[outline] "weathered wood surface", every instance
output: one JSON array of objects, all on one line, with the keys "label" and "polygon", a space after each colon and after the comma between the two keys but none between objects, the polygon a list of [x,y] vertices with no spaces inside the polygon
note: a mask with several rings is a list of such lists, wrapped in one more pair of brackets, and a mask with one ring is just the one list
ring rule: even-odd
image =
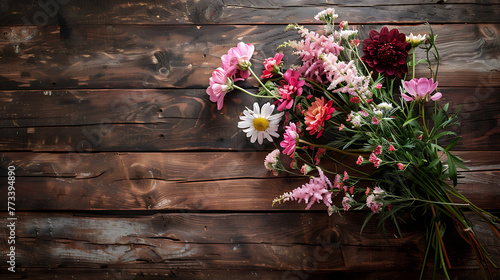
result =
[{"label": "weathered wood surface", "polygon": [[[286,176],[274,177],[263,167],[263,160],[268,152],[259,152],[204,153],[69,153],[3,153],[0,158],[1,167],[5,169],[10,165],[16,166],[17,174],[16,189],[20,194],[16,199],[17,210],[183,210],[268,211],[301,210],[305,209],[305,204],[289,203],[271,206],[272,199],[305,183],[308,180]],[[500,156],[500,152],[474,152],[458,152],[457,155],[469,161],[470,171],[461,171],[461,177],[457,188],[475,204],[486,209],[499,210],[500,188],[500,165],[496,159]],[[317,204],[313,209],[322,210],[327,209],[321,204]],[[7,192],[7,185],[2,185],[0,192]],[[6,210],[6,205],[1,205],[0,209]]]},{"label": "weathered wood surface", "polygon": [[[143,279],[153,280],[162,279],[176,279],[180,280],[205,279],[231,280],[282,279],[292,280],[309,279],[397,279],[404,275],[408,279],[418,279],[420,271],[403,271],[394,269],[390,271],[325,271],[313,270],[311,265],[307,264],[303,267],[297,267],[296,270],[270,270],[256,269],[236,270],[232,269],[220,270],[210,270],[206,269],[202,270],[181,270],[153,269],[149,268],[145,269],[102,268],[94,269],[87,268],[83,269],[79,268],[57,268],[57,275],[59,279],[74,279],[113,280],[122,279],[126,280]],[[34,279],[41,280],[54,279],[55,271],[51,270],[35,268],[21,269],[14,275],[6,275],[6,279]],[[482,275],[479,270],[469,269],[454,269],[448,272],[451,279],[481,279]],[[424,273],[424,279],[428,279],[432,278],[431,273]],[[494,279],[500,277],[500,273],[493,273]],[[438,273],[438,277],[445,276]]]},{"label": "weathered wood surface", "polygon": [[[231,93],[226,99],[223,111],[217,111],[205,92],[211,72],[220,64],[220,56],[240,41],[254,43],[257,49],[252,61],[258,72],[264,59],[275,54],[278,43],[299,37],[295,32],[282,32],[288,22],[306,24],[312,30],[320,29],[312,16],[325,8],[334,7],[342,20],[358,27],[361,38],[366,38],[369,30],[388,24],[407,33],[428,33],[425,21],[433,23],[442,60],[438,79],[443,98],[439,103],[450,102],[452,110],[464,103],[460,119],[462,126],[456,130],[463,137],[456,153],[467,161],[468,170],[461,170],[458,189],[479,206],[498,213],[500,194],[500,133],[499,129],[500,63],[500,4],[497,0],[400,1],[309,1],[237,0],[223,1],[193,0],[157,1],[9,0],[0,2],[0,178],[0,193],[6,193],[6,167],[16,166],[17,273],[6,271],[7,230],[0,231],[0,279],[373,279],[418,278],[425,245],[424,227],[416,221],[402,224],[403,238],[394,238],[395,230],[389,225],[389,244],[373,221],[359,234],[366,212],[349,212],[328,217],[323,205],[316,205],[312,211],[304,211],[305,204],[287,203],[270,207],[273,198],[302,184],[304,180],[284,175],[275,178],[263,168],[263,159],[273,145],[252,145],[237,128],[238,114],[254,100],[241,93]],[[452,279],[480,279],[481,275],[472,252],[451,229],[446,231],[450,238],[447,244],[453,267],[449,274]],[[471,217],[478,235],[500,265],[500,243],[483,222]],[[256,82],[251,78],[244,86],[255,92]],[[428,75],[425,67],[418,67],[418,75]],[[493,278],[500,278],[500,269],[494,269]],[[0,219],[0,227],[6,229],[6,219]],[[7,203],[1,203],[0,210],[5,212]],[[431,277],[429,269],[423,279]]]},{"label": "weathered wood surface", "polygon": [[[204,88],[213,70],[220,65],[220,57],[240,41],[255,44],[256,52],[253,57],[253,63],[258,70],[266,57],[274,56],[277,46],[284,41],[299,38],[298,33],[291,31],[284,33],[284,27],[273,25],[195,25],[172,26],[107,25],[78,25],[70,27],[44,26],[12,26],[0,27],[0,47],[3,51],[0,58],[4,67],[0,68],[0,87],[4,89],[47,89],[92,88]],[[500,73],[499,24],[458,24],[456,25],[434,25],[435,34],[439,34],[438,45],[442,62],[439,69],[439,84],[444,87],[457,87],[500,86]],[[398,26],[403,32],[428,33],[428,28],[423,25],[416,26]],[[370,29],[381,29],[381,26],[359,26],[360,38],[366,38]],[[417,75],[428,75],[428,70],[422,67]],[[321,29],[321,26],[311,26],[312,29]]]},{"label": "weathered wood surface", "polygon": [[[80,153],[90,151],[169,151],[192,150],[242,150],[272,148],[272,144],[263,145],[251,144],[237,127],[238,117],[246,106],[253,103],[255,99],[245,94],[236,92],[228,94],[222,112],[217,110],[215,105],[209,101],[208,96],[203,89],[179,89],[161,90],[155,89],[114,90],[58,90],[36,91],[8,91],[0,92],[0,120],[1,132],[4,137],[0,138],[0,150],[39,151],[52,151]],[[461,126],[454,129],[463,137],[455,149],[462,150],[500,150],[500,114],[498,110],[500,103],[500,88],[479,85],[475,88],[439,88],[444,97],[441,103],[450,102],[453,113],[459,105],[463,104],[460,117]]]},{"label": "weathered wood surface", "polygon": [[370,1],[315,1],[297,0],[291,1],[255,0],[251,1],[237,0],[226,1],[218,0],[188,0],[166,1],[161,2],[150,0],[132,2],[121,0],[91,2],[83,0],[72,0],[68,6],[69,0],[47,1],[40,4],[34,1],[26,0],[18,1],[5,1],[0,7],[0,25],[10,25],[83,24],[271,24],[287,22],[315,23],[314,16],[323,9],[334,7],[338,13],[353,23],[422,23],[426,22],[439,23],[451,23],[500,22],[497,16],[500,12],[500,4],[495,0],[435,1],[407,1],[403,0],[387,2],[382,0]]},{"label": "weathered wood surface", "polygon": [[[48,213],[20,213],[16,239],[20,268],[32,267],[57,269],[69,266],[94,268],[107,267],[123,269],[132,266],[145,269],[156,268],[190,270],[202,269],[206,267],[225,269],[266,269],[289,270],[311,265],[318,271],[328,270],[379,271],[388,270],[419,271],[420,261],[425,251],[425,239],[418,222],[401,225],[406,235],[399,238],[395,237],[396,230],[389,225],[387,239],[377,227],[375,222],[370,222],[360,235],[361,224],[365,217],[365,213],[353,212],[331,217],[317,212],[300,213],[255,213],[213,214],[181,213],[159,214],[130,217]],[[472,251],[464,250],[466,245],[453,245],[452,241],[459,237],[450,231],[449,256],[454,269],[477,268]],[[488,249],[495,261],[500,261],[500,241],[492,233],[489,227],[478,218],[471,216],[478,237]],[[32,248],[38,249],[31,254]]]}]

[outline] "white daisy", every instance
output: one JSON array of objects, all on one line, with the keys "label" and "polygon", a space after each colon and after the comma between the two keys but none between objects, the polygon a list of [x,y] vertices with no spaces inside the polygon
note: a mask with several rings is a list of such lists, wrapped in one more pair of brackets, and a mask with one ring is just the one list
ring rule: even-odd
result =
[{"label": "white daisy", "polygon": [[256,101],[253,106],[253,111],[247,108],[243,112],[244,116],[240,116],[241,121],[238,124],[238,128],[241,128],[246,133],[247,137],[250,137],[250,142],[254,143],[257,139],[259,144],[263,144],[263,139],[265,138],[272,143],[272,137],[279,137],[279,134],[277,132],[282,115],[283,116],[284,112],[276,114],[272,114],[274,110],[275,106],[268,103],[264,104],[261,109]]}]

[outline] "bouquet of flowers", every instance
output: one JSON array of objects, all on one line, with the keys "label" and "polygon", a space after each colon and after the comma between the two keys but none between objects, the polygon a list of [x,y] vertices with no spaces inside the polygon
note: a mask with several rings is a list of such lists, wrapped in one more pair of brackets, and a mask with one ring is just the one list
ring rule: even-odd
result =
[{"label": "bouquet of flowers", "polygon": [[[325,23],[324,31],[313,32],[302,26],[290,24],[285,31],[293,29],[300,33],[301,40],[284,42],[280,47],[292,48],[301,64],[283,70],[284,54],[280,53],[264,61],[264,70],[260,77],[253,72],[251,60],[255,46],[241,42],[221,57],[222,65],[213,72],[207,92],[212,102],[216,102],[219,110],[223,107],[225,94],[237,89],[253,96],[272,100],[261,107],[257,102],[243,112],[238,125],[253,143],[280,138],[280,149],[273,150],[264,160],[264,167],[276,174],[284,172],[308,177],[309,181],[275,199],[272,204],[290,201],[306,202],[308,210],[314,203],[323,203],[330,214],[341,211],[371,209],[364,224],[374,216],[378,217],[380,226],[389,219],[399,231],[398,223],[409,213],[413,216],[421,216],[426,220],[427,246],[421,272],[422,278],[428,256],[435,255],[434,275],[439,265],[448,279],[447,269],[450,265],[443,240],[446,227],[452,225],[472,247],[485,277],[490,277],[493,264],[487,252],[477,239],[471,223],[464,214],[464,210],[471,211],[484,219],[500,239],[500,232],[496,227],[497,217],[477,207],[453,187],[457,184],[457,167],[464,168],[463,160],[451,153],[460,138],[450,128],[458,124],[457,113],[449,113],[449,106],[432,102],[440,99],[443,95],[436,91],[439,56],[432,27],[427,35],[407,36],[396,29],[381,28],[380,32],[372,30],[362,44],[362,56],[359,51],[360,43],[357,32],[343,20],[336,28],[333,21],[338,17],[333,9],[326,9],[314,18]],[[260,84],[260,91],[255,95],[235,84],[251,76]],[[415,78],[415,66],[419,63],[427,64],[431,77]],[[422,48],[426,56],[417,61],[416,48]],[[291,158],[290,169],[283,164],[282,156]],[[336,172],[338,164],[350,171]],[[341,197],[338,207],[334,202],[336,195]],[[280,126],[284,117],[283,134]]]}]

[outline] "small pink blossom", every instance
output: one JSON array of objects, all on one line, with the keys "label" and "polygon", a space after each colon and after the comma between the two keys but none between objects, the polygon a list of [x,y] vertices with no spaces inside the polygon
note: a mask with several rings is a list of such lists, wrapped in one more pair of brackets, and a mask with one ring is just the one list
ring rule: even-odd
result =
[{"label": "small pink blossom", "polygon": [[397,165],[399,169],[399,170],[403,170],[404,169],[404,165],[402,163],[398,163]]},{"label": "small pink blossom", "polygon": [[422,136],[424,136],[422,134],[417,137],[419,140],[422,140]]},{"label": "small pink blossom", "polygon": [[342,202],[343,207],[345,211],[349,210],[355,202],[355,200],[348,194],[346,194],[343,199]]},{"label": "small pink blossom", "polygon": [[347,172],[345,171],[344,170],[343,177],[343,181],[348,180],[349,177]]},{"label": "small pink blossom", "polygon": [[232,81],[228,77],[226,71],[220,67],[213,71],[212,76],[209,80],[210,85],[206,91],[210,97],[210,101],[217,102],[217,109],[222,110],[224,98],[226,93],[232,90]]},{"label": "small pink blossom", "polygon": [[393,145],[390,145],[389,149],[391,153],[392,152],[395,150],[395,149]]},{"label": "small pink blossom", "polygon": [[357,165],[361,165],[362,164],[364,160],[362,156],[358,156],[358,158],[356,162]]},{"label": "small pink blossom", "polygon": [[350,41],[350,44],[357,47],[358,45],[359,47],[360,41],[359,39],[358,39],[354,39]]},{"label": "small pink blossom", "polygon": [[376,157],[377,156],[373,153],[372,153],[369,158],[369,161],[373,163],[374,165],[374,167],[378,168],[380,165],[382,161],[380,158]]},{"label": "small pink blossom", "polygon": [[350,194],[353,194],[354,192],[354,186],[351,186],[349,190]]},{"label": "small pink blossom", "polygon": [[401,95],[405,101],[409,102],[413,101],[422,102],[426,102],[430,100],[434,101],[439,100],[443,95],[439,92],[438,92],[431,96],[431,93],[438,87],[438,82],[434,83],[433,79],[421,78],[417,80],[416,78],[409,81],[404,81],[403,85],[406,90],[408,94],[401,93]]},{"label": "small pink blossom", "polygon": [[344,128],[344,124],[341,124],[339,127],[339,131],[343,130]]},{"label": "small pink blossom", "polygon": [[301,168],[301,173],[304,175],[308,174],[307,173],[307,164],[304,164]]},{"label": "small pink blossom", "polygon": [[284,139],[280,144],[281,147],[284,148],[283,153],[291,156],[292,158],[296,148],[297,142],[299,138],[299,131],[296,126],[295,123],[292,122],[286,127],[284,135]]},{"label": "small pink blossom", "polygon": [[363,110],[361,110],[360,109],[359,114],[365,117],[368,117],[369,114],[367,114],[369,113]]},{"label": "small pink blossom", "polygon": [[377,155],[383,154],[382,153],[382,147],[383,146],[379,145],[374,149],[373,153]]},{"label": "small pink blossom", "polygon": [[372,124],[375,124],[376,125],[380,123],[380,120],[374,116],[372,118]]},{"label": "small pink blossom", "polygon": [[272,58],[269,58],[265,59],[264,64],[265,69],[262,74],[261,79],[268,79],[273,77],[273,75],[279,72],[279,66],[284,55],[285,54],[279,53]]},{"label": "small pink blossom", "polygon": [[382,84],[380,83],[376,83],[378,84],[374,87],[377,89],[381,89],[382,88]]},{"label": "small pink blossom", "polygon": [[274,167],[277,162],[279,158],[280,153],[279,149],[276,149],[267,155],[264,161],[264,165],[267,170],[275,172],[274,171],[275,167]]}]

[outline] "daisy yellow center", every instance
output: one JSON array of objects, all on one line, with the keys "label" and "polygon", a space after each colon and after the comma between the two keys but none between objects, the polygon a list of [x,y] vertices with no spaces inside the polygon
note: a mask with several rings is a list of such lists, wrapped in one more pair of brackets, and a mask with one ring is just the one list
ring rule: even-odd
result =
[{"label": "daisy yellow center", "polygon": [[253,120],[253,124],[254,128],[258,131],[265,131],[269,126],[269,122],[266,118],[258,117]]}]

